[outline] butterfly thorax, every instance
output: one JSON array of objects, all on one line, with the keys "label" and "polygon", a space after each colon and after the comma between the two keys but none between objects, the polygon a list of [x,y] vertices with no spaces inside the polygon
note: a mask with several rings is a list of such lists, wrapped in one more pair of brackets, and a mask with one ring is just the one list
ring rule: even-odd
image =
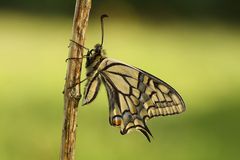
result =
[{"label": "butterfly thorax", "polygon": [[100,44],[96,44],[94,49],[90,50],[87,54],[86,69],[87,71],[86,75],[89,76],[93,75],[96,70],[97,72],[97,69],[102,61],[107,57],[104,56],[104,52],[101,45]]}]

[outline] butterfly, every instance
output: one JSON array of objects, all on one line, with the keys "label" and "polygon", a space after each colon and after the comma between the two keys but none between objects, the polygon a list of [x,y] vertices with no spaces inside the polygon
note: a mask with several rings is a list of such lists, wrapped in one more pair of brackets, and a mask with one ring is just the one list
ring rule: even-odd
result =
[{"label": "butterfly", "polygon": [[[86,77],[87,82],[84,90],[83,101],[83,105],[86,105],[92,102],[98,94],[101,83],[105,86],[107,92],[109,107],[109,124],[116,127],[120,127],[120,132],[122,135],[126,134],[135,129],[135,130],[139,131],[145,135],[149,142],[152,135],[146,124],[146,121],[154,117],[178,114],[184,112],[186,108],[183,100],[179,93],[175,89],[165,82],[158,78],[138,68],[119,61],[106,57],[103,48],[103,18],[107,17],[107,15],[101,15],[102,37],[102,43],[95,45],[94,49],[88,51],[86,58]],[[78,46],[83,47],[79,43]],[[73,41],[76,45],[78,43]]]}]

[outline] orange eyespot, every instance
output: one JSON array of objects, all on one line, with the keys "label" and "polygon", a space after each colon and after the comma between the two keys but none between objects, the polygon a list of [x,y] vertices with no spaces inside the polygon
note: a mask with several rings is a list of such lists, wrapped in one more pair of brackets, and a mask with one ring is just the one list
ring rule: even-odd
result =
[{"label": "orange eyespot", "polygon": [[114,117],[112,121],[113,125],[116,126],[120,126],[122,122],[122,119],[119,117]]}]

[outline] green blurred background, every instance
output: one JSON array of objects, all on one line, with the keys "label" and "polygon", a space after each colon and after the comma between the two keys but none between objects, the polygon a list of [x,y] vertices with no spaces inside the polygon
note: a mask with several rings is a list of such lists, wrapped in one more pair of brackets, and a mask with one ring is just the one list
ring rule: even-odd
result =
[{"label": "green blurred background", "polygon": [[[120,135],[119,129],[110,126],[108,122],[108,104],[105,89],[103,85],[99,94],[95,101],[89,105],[84,107],[79,106],[79,111],[76,154],[76,160],[84,159],[125,160],[131,159],[198,160],[213,160],[238,159],[240,147],[240,120],[239,116],[240,108],[239,94],[240,90],[240,13],[240,6],[238,1],[216,0],[186,0],[182,1],[172,0],[147,1],[139,0],[124,0],[120,1],[106,0],[94,0],[87,32],[86,46],[90,48],[100,41],[100,29],[99,16],[106,12],[110,17],[105,24],[105,39],[104,46],[109,57],[115,58],[143,69],[166,81],[179,91],[186,103],[187,111],[181,115],[155,118],[148,122],[149,127],[155,137],[150,144],[139,132],[133,132],[124,136]],[[50,160],[59,158],[63,117],[63,97],[62,93],[66,69],[66,65],[64,61],[67,57],[75,1],[57,0],[46,0],[42,1],[32,0],[0,0],[0,128],[0,160],[24,160],[28,159],[41,160]]]}]

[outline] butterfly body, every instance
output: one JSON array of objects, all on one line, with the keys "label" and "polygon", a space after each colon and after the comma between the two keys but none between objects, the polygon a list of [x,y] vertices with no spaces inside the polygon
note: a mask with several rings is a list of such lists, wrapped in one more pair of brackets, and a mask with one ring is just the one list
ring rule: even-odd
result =
[{"label": "butterfly body", "polygon": [[109,121],[110,125],[120,127],[120,133],[125,134],[134,129],[135,129],[143,133],[150,142],[149,134],[151,137],[152,135],[146,124],[146,120],[159,116],[163,116],[177,114],[185,111],[185,105],[182,99],[178,92],[165,82],[154,76],[142,70],[119,61],[111,59],[105,56],[102,45],[96,45],[95,48],[88,52],[86,65],[87,73],[86,75],[88,80],[85,88],[83,100],[83,106],[93,101],[96,97],[98,93],[101,82],[104,84],[107,92],[109,104]]}]

